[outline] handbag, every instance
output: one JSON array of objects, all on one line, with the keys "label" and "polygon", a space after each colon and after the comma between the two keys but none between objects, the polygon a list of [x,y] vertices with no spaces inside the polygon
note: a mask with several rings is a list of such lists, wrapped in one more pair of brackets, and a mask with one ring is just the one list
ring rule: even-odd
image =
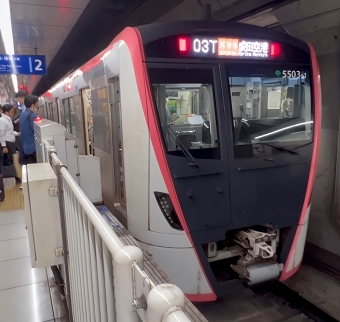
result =
[{"label": "handbag", "polygon": [[14,178],[16,177],[16,173],[15,168],[10,159],[8,155],[9,154],[4,154],[3,157],[3,161],[2,170],[3,178]]}]

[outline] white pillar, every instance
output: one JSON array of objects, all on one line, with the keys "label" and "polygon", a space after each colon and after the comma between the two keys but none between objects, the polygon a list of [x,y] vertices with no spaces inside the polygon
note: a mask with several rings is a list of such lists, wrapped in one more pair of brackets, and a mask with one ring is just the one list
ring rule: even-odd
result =
[{"label": "white pillar", "polygon": [[153,288],[148,295],[147,302],[147,307],[146,316],[148,322],[162,322],[160,321],[169,322],[177,321],[184,322],[190,322],[189,318],[185,314],[182,310],[185,306],[185,298],[184,294],[181,289],[176,286],[172,284],[161,284]]},{"label": "white pillar", "polygon": [[115,290],[114,290],[116,306],[116,313],[117,321],[135,322],[139,322],[137,311],[132,307],[133,295],[132,263],[136,261],[141,269],[143,269],[143,254],[141,250],[137,247],[133,246],[125,246],[115,253],[113,261],[114,263],[114,284]]}]

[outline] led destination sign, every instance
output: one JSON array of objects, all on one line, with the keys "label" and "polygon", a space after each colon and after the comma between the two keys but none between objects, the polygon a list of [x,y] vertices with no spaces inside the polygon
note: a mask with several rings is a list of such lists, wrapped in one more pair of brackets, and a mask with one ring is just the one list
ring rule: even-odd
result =
[{"label": "led destination sign", "polygon": [[203,57],[218,57],[223,58],[227,57],[252,58],[279,58],[282,54],[281,46],[277,43],[259,40],[250,40],[234,38],[228,38],[222,37],[210,38],[196,37],[192,38],[184,37],[180,37],[178,40],[178,49],[181,55]]}]

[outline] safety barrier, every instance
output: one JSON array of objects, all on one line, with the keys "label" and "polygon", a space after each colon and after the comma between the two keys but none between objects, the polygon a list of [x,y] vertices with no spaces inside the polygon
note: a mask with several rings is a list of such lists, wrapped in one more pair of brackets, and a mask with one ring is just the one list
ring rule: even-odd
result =
[{"label": "safety barrier", "polygon": [[58,178],[59,199],[64,249],[66,295],[70,312],[71,320],[77,322],[97,322],[101,321],[116,322],[135,322],[139,321],[148,322],[191,322],[185,311],[185,297],[183,293],[177,286],[170,284],[155,285],[143,270],[143,252],[137,246],[126,246],[116,234],[74,180],[66,168],[59,159],[53,146],[44,140],[45,150],[45,160],[50,162]]}]

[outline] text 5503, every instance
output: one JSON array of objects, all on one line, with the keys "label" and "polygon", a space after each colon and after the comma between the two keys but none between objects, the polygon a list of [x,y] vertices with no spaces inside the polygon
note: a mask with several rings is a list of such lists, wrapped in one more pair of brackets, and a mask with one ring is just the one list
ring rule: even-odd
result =
[{"label": "text 5503", "polygon": [[292,70],[293,71],[289,70],[283,70],[282,73],[282,78],[306,78],[306,73],[304,72]]}]

